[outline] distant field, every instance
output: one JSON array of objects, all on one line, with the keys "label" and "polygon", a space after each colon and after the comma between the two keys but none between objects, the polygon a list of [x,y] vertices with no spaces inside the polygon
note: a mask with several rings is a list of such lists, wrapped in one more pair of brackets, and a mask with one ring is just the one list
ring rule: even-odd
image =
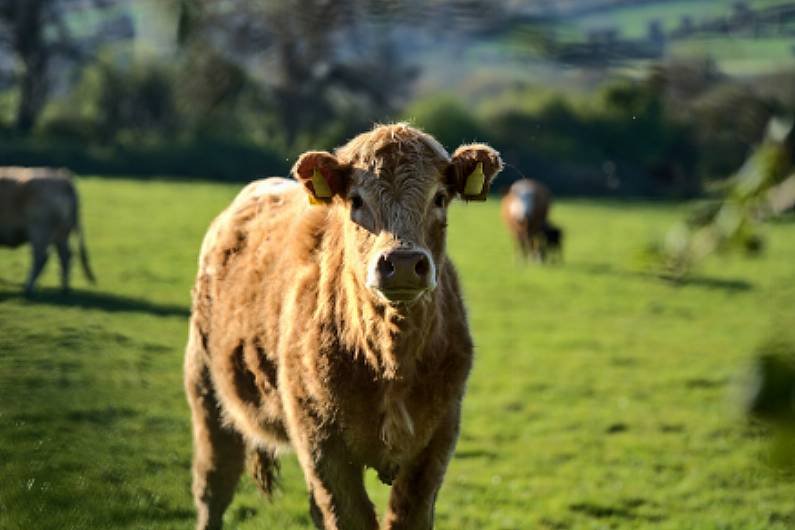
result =
[{"label": "distant field", "polygon": [[[641,2],[636,5],[628,5],[612,8],[607,8],[597,12],[573,18],[572,22],[577,26],[587,30],[591,29],[618,28],[624,36],[635,38],[647,35],[649,22],[657,21],[661,24],[664,31],[670,31],[676,29],[680,24],[683,17],[687,16],[696,24],[721,16],[726,16],[733,12],[735,2],[726,0],[661,0],[656,2]],[[787,4],[792,4],[792,0],[746,0],[746,4],[753,9],[760,9]]]},{"label": "distant field", "polygon": [[[496,201],[452,208],[449,251],[460,267],[477,345],[477,359],[467,394],[462,436],[438,503],[439,530],[575,529],[782,530],[795,526],[795,478],[765,466],[768,444],[760,428],[746,425],[737,400],[754,347],[792,314],[795,301],[795,225],[783,222],[770,227],[769,251],[760,259],[711,259],[689,283],[676,287],[644,274],[634,267],[636,251],[681,215],[681,206],[584,200],[557,203],[552,215],[567,231],[565,264],[553,267],[518,266],[499,220]],[[57,266],[50,262],[39,297],[31,302],[18,295],[28,264],[27,251],[0,250],[0,524],[2,530],[61,529],[186,529],[192,526],[189,417],[180,379],[191,284],[199,242],[209,221],[236,193],[236,187],[199,183],[172,183],[85,178],[80,182],[89,247],[100,284],[90,289],[77,273],[73,297],[65,298],[56,292]],[[229,529],[310,529],[304,483],[293,456],[284,458],[282,489],[273,505],[261,499],[246,476],[227,518]],[[377,505],[383,507],[387,490],[367,474]]]},{"label": "distant field", "polygon": [[572,22],[577,26],[586,30],[613,28],[618,28],[625,37],[636,38],[642,37],[647,35],[649,23],[656,20],[661,24],[664,31],[671,31],[678,27],[683,16],[689,16],[694,23],[699,23],[705,20],[731,13],[732,9],[732,2],[717,0],[676,0],[644,3],[634,6],[629,5],[600,11],[600,12],[574,18]]},{"label": "distant field", "polygon": [[[712,57],[724,72],[736,75],[750,75],[774,71],[795,66],[795,38],[774,35],[756,39],[746,35],[709,36],[699,35],[694,38],[669,42],[667,54],[673,57]],[[568,24],[569,30],[576,30],[582,39],[588,31],[611,28],[617,29],[624,38],[641,38],[647,36],[649,24],[653,21],[659,22],[665,32],[670,32],[679,26],[683,16],[688,16],[695,24],[732,13],[734,2],[715,0],[676,0],[647,3],[611,9],[596,13],[574,18]],[[785,0],[753,0],[746,2],[753,9],[793,3]]]},{"label": "distant field", "polygon": [[675,57],[687,57],[700,56],[713,58],[725,73],[736,75],[749,75],[772,72],[785,67],[795,67],[795,38],[764,38],[756,39],[749,37],[709,37],[674,41],[668,53]]}]

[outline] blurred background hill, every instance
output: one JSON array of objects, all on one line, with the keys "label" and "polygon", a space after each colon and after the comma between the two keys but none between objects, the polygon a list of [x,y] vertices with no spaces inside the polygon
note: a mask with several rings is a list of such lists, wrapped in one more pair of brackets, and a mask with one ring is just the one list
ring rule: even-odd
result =
[{"label": "blurred background hill", "polygon": [[795,3],[773,0],[672,0],[467,1],[309,0],[258,2],[251,0],[0,0],[0,164],[63,165],[82,173],[137,176],[173,176],[242,181],[268,174],[285,174],[296,155],[307,148],[331,148],[377,121],[407,119],[435,134],[448,148],[476,139],[493,143],[517,171],[508,170],[498,183],[503,188],[522,174],[544,181],[558,194],[633,196],[696,196],[711,182],[724,179],[740,167],[772,116],[795,114]]}]

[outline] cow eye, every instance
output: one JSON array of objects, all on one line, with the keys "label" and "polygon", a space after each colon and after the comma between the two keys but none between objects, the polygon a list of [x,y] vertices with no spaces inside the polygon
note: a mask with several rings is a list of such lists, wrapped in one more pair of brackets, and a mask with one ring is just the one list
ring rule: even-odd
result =
[{"label": "cow eye", "polygon": [[434,200],[434,206],[440,208],[445,206],[446,199],[446,195],[442,192],[439,192],[435,195]]},{"label": "cow eye", "polygon": [[350,201],[351,199],[351,205],[352,209],[356,210],[360,209],[363,205],[363,201],[361,197],[358,195],[352,195]]}]

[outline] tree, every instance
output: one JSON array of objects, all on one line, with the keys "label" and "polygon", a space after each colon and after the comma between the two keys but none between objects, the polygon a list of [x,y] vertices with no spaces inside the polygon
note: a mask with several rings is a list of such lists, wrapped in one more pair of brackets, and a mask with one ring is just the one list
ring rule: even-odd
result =
[{"label": "tree", "polygon": [[792,157],[795,152],[795,131],[791,119],[772,118],[769,123],[764,139],[734,176],[727,180],[717,197],[706,201],[693,211],[685,221],[674,226],[668,233],[664,242],[651,245],[649,249],[650,256],[662,265],[664,274],[676,279],[682,278],[700,261],[710,254],[739,248],[751,254],[761,251],[763,246],[761,231],[761,222],[795,207],[795,176]]},{"label": "tree", "polygon": [[16,58],[21,66],[17,81],[19,92],[19,101],[16,114],[15,127],[20,133],[28,133],[34,127],[50,93],[52,81],[52,66],[56,59],[61,59],[74,63],[82,63],[88,58],[90,49],[95,49],[100,42],[89,38],[91,46],[86,46],[72,35],[66,22],[67,15],[72,11],[92,7],[107,7],[121,0],[0,0],[0,45]]},{"label": "tree", "polygon": [[239,65],[255,81],[264,87],[287,144],[292,146],[303,135],[315,141],[330,129],[344,136],[376,120],[391,116],[405,103],[419,70],[407,60],[411,32],[421,28],[443,34],[457,25],[484,29],[502,11],[500,5],[474,0],[465,4],[442,0],[427,4],[381,0],[275,0],[267,3],[250,0],[232,0],[222,3],[209,0],[176,0],[180,10],[179,38],[182,46],[189,53],[214,56],[216,61],[223,60]]}]

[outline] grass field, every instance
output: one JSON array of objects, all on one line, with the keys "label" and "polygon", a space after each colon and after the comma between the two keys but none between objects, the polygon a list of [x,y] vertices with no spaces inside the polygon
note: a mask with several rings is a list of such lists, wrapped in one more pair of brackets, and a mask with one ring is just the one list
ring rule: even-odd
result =
[{"label": "grass field", "polygon": [[[634,267],[636,252],[680,215],[682,206],[619,202],[561,201],[552,216],[567,229],[566,263],[553,267],[518,266],[499,220],[496,201],[452,208],[449,248],[461,271],[478,351],[466,401],[462,435],[438,503],[437,529],[463,529],[789,529],[795,525],[795,477],[766,465],[769,445],[762,429],[745,423],[738,397],[755,346],[777,326],[791,324],[795,299],[795,224],[772,224],[768,251],[761,259],[713,258],[685,285],[674,286],[643,273]],[[181,364],[198,243],[209,221],[235,193],[235,187],[200,183],[171,183],[84,178],[80,183],[88,242],[99,284],[91,288],[75,273],[75,292],[67,299],[56,292],[57,267],[50,263],[37,298],[28,301],[18,294],[29,263],[27,251],[0,250],[0,528],[4,530],[191,528],[193,513],[189,492],[190,442],[189,417],[181,387]],[[247,476],[226,519],[230,529],[309,529],[304,483],[293,456],[284,458],[282,488],[273,505],[260,498]],[[379,507],[384,505],[387,490],[368,472],[368,484]]]}]

